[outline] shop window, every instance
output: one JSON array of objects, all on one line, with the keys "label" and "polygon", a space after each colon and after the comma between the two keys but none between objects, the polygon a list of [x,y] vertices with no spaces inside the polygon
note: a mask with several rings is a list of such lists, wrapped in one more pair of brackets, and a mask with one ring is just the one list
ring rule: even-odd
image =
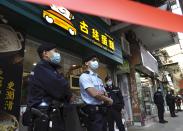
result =
[{"label": "shop window", "polygon": [[22,89],[21,93],[22,91],[21,98],[21,105],[26,105],[27,101],[27,92],[28,82],[28,78],[30,74],[31,71],[38,62],[40,59],[38,55],[37,54],[37,49],[40,44],[34,41],[30,40],[27,39],[25,43],[25,51],[24,60],[23,67],[24,65],[23,74],[23,80]]},{"label": "shop window", "polygon": [[154,110],[153,95],[154,91],[153,90],[153,86],[152,79],[144,74],[139,74],[141,73],[136,72],[136,80],[137,84],[138,96],[140,101],[141,111],[146,115],[152,115],[154,114]]}]

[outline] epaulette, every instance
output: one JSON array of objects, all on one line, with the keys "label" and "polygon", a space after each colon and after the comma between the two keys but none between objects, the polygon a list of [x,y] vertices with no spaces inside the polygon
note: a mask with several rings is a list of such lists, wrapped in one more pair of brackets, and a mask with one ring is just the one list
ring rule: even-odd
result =
[{"label": "epaulette", "polygon": [[82,73],[90,74],[90,72],[88,71],[86,71]]},{"label": "epaulette", "polygon": [[[90,74],[90,71],[86,71],[82,73],[89,74]],[[98,75],[96,76],[100,79],[101,79]]]}]

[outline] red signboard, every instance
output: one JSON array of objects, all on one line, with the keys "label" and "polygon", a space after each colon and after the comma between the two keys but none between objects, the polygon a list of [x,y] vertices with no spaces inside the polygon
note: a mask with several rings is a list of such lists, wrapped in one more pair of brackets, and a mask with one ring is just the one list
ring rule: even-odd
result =
[{"label": "red signboard", "polygon": [[183,32],[183,16],[178,15],[149,6],[132,1],[128,0],[107,0],[109,1],[103,0],[43,0],[23,0],[26,1],[42,4],[49,5],[53,4],[63,6],[71,10],[75,11],[92,15],[100,16],[129,23],[142,25],[155,28],[169,31],[174,32]]}]

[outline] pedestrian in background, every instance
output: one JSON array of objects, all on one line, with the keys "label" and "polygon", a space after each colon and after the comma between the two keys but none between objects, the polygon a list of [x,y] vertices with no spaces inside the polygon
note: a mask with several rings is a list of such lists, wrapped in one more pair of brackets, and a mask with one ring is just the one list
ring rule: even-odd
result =
[{"label": "pedestrian in background", "polygon": [[176,99],[174,95],[174,91],[172,90],[171,90],[167,92],[166,98],[166,102],[169,107],[171,117],[177,117],[177,115],[175,113],[175,101]]},{"label": "pedestrian in background", "polygon": [[157,90],[154,95],[154,103],[156,104],[158,111],[159,123],[164,123],[162,124],[169,122],[165,120],[164,119],[164,111],[165,113],[164,106],[164,100],[161,88],[159,87],[158,86]]}]

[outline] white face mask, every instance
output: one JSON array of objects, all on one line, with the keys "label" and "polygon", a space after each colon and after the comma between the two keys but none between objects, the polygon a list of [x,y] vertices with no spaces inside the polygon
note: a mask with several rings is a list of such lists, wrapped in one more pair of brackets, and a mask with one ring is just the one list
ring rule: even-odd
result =
[{"label": "white face mask", "polygon": [[99,66],[99,65],[98,61],[92,61],[89,63],[89,67],[93,70],[97,70]]},{"label": "white face mask", "polygon": [[112,86],[112,80],[110,80],[105,83],[109,86]]},{"label": "white face mask", "polygon": [[159,92],[161,92],[161,89],[158,89]]}]

